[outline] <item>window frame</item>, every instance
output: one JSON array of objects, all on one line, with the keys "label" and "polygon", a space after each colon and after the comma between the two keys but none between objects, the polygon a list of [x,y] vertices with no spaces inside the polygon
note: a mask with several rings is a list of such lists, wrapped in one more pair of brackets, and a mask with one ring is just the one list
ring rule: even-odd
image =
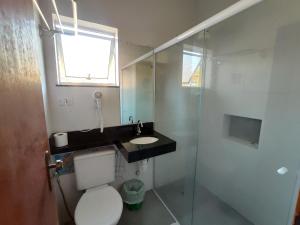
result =
[{"label": "window frame", "polygon": [[[79,86],[88,87],[119,87],[120,85],[119,78],[120,80],[118,61],[119,63],[118,40],[118,29],[116,28],[95,23],[82,20],[78,20],[78,29],[85,30],[89,32],[100,33],[109,33],[109,35],[114,35],[114,45],[115,51],[114,49],[115,67],[115,81],[112,83],[105,83],[101,82],[101,79],[93,79],[95,82],[84,81],[85,78],[78,78],[79,82],[67,81],[62,81],[61,77],[64,70],[61,65],[60,59],[60,55],[59,51],[63,51],[58,49],[59,41],[61,45],[60,37],[56,36],[60,34],[54,35],[55,62],[56,64],[57,81],[56,86],[76,86],[81,87]],[[63,26],[73,25],[73,18],[68,17],[64,16],[60,16]],[[52,13],[53,22],[53,26],[58,30],[60,29],[55,27],[59,25],[57,15],[53,14]]]},{"label": "window frame", "polygon": [[[203,85],[203,62],[204,58],[203,49],[200,47],[195,46],[186,44],[184,44],[182,50],[181,60],[182,64],[181,79],[181,87],[186,88],[201,88]],[[187,85],[189,84],[184,83],[183,79],[184,61],[184,57],[185,55],[198,57],[200,58],[199,62],[194,71],[194,73],[199,66],[200,71],[202,71],[202,74],[199,79],[199,86]]]}]

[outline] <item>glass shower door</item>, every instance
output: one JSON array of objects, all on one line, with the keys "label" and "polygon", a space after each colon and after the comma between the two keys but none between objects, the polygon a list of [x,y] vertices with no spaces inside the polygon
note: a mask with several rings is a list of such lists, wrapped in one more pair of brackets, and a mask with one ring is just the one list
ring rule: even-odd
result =
[{"label": "glass shower door", "polygon": [[202,82],[203,52],[202,44],[203,38],[203,32],[192,37],[157,54],[155,64],[156,79],[155,84],[155,129],[165,135],[176,141],[177,145],[176,152],[168,154],[155,158],[155,170],[154,183],[156,191],[177,219],[180,224],[187,225],[191,224],[192,218],[192,207],[195,176],[195,170],[198,139],[199,108],[200,104],[200,93]]},{"label": "glass shower door", "polygon": [[205,44],[207,54],[204,93],[202,97],[199,128],[199,138],[193,220],[193,225],[291,225],[297,189],[297,176],[299,172],[300,156],[300,87],[300,13],[300,1],[296,0],[283,1],[279,0],[266,0],[261,3],[241,13],[210,28],[205,36]]}]

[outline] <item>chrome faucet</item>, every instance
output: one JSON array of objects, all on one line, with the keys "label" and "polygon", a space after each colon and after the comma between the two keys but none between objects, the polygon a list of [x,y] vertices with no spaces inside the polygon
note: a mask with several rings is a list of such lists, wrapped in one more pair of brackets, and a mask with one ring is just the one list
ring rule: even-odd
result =
[{"label": "chrome faucet", "polygon": [[129,121],[132,125],[134,123],[133,120],[133,116],[129,116]]},{"label": "chrome faucet", "polygon": [[137,122],[137,127],[136,128],[137,132],[137,136],[139,136],[141,133],[141,128],[143,127],[143,123],[139,120]]}]

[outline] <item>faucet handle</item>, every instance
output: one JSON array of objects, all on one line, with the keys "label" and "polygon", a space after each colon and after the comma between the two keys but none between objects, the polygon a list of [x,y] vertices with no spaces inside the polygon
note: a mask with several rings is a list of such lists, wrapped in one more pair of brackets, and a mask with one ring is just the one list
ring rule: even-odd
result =
[{"label": "faucet handle", "polygon": [[139,120],[138,119],[137,124],[140,124],[141,127],[143,127],[143,124],[141,120]]},{"label": "faucet handle", "polygon": [[138,137],[142,132],[141,131],[142,126],[143,128],[143,124],[139,119],[137,122],[137,128],[136,126],[137,132]]}]

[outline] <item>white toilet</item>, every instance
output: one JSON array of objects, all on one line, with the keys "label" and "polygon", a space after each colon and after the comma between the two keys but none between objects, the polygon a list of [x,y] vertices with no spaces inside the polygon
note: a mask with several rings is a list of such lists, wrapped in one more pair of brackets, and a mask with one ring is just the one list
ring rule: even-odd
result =
[{"label": "white toilet", "polygon": [[114,181],[115,177],[115,152],[113,148],[108,147],[108,149],[106,150],[88,152],[74,157],[74,165],[78,191],[79,190],[87,190],[82,196],[77,204],[74,217],[76,225],[116,225],[121,217],[123,206],[122,199],[119,193],[112,187],[107,184]]}]

